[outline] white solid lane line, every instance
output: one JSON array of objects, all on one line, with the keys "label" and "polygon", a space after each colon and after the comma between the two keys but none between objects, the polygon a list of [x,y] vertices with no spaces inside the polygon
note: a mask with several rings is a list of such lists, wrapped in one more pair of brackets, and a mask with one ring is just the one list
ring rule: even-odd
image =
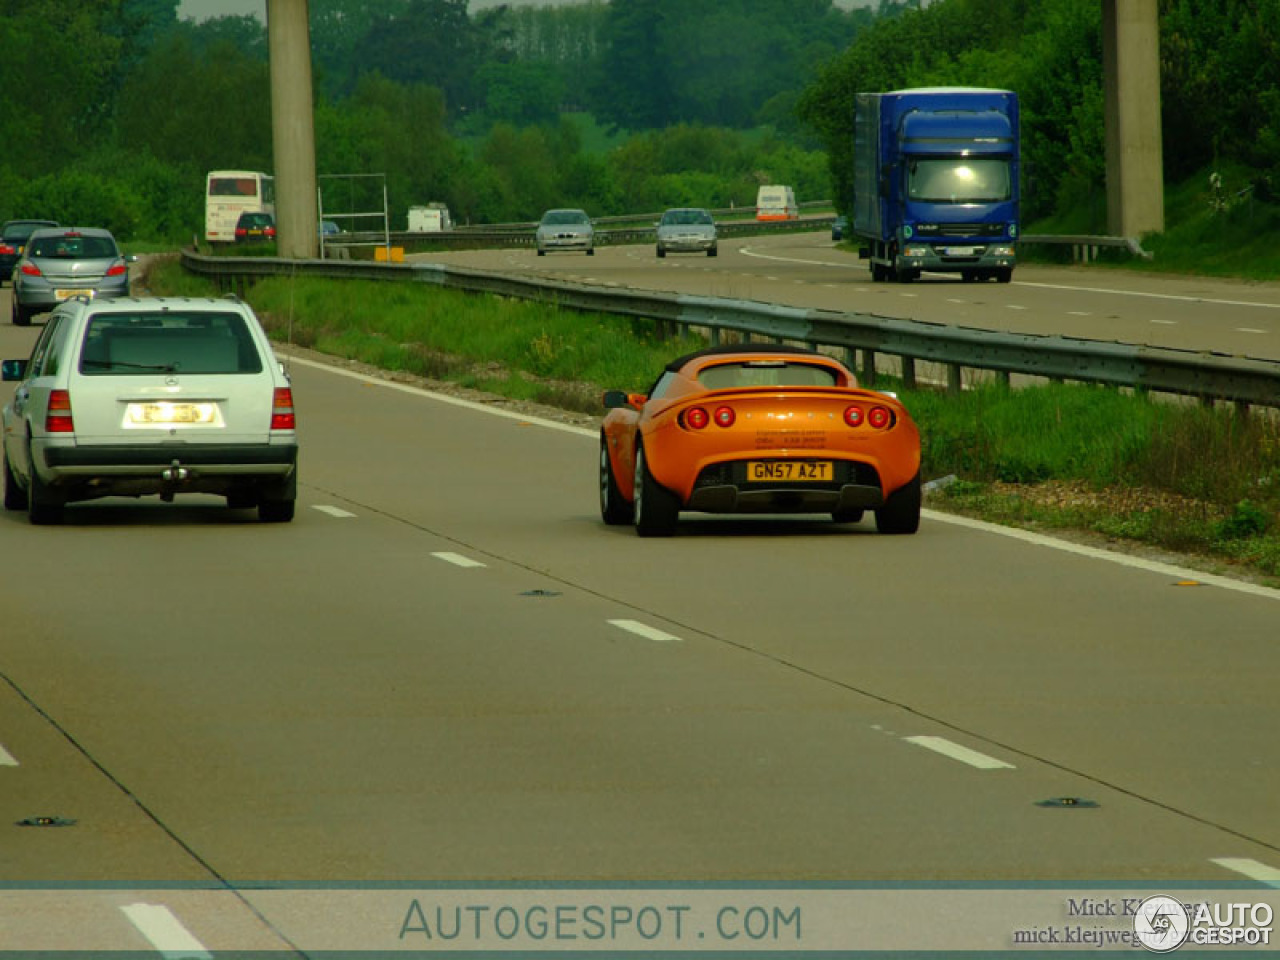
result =
[{"label": "white solid lane line", "polygon": [[1266,865],[1256,860],[1245,858],[1215,858],[1210,861],[1222,867],[1273,887],[1280,888],[1280,869]]},{"label": "white solid lane line", "polygon": [[1012,765],[939,737],[917,736],[904,738],[904,740],[980,769],[1017,769]]},{"label": "white solid lane line", "polygon": [[486,564],[457,553],[447,552],[436,552],[431,555],[436,558],[459,567],[466,568],[484,568]]},{"label": "white solid lane line", "polygon": [[187,930],[168,908],[158,905],[140,903],[120,907],[121,910],[138,930],[161,954],[167,960],[213,960],[212,954]]},{"label": "white solid lane line", "polygon": [[661,631],[635,620],[622,619],[608,620],[608,623],[621,629],[656,642],[663,643],[683,642],[680,637]]}]

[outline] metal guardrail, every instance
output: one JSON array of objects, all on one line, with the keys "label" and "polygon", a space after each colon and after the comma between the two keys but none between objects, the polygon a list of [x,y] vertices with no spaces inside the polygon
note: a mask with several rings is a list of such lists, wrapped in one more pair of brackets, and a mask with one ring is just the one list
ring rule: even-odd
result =
[{"label": "metal guardrail", "polygon": [[1103,247],[1114,248],[1124,248],[1132,255],[1145,259],[1152,259],[1152,254],[1144,250],[1137,239],[1130,237],[1098,236],[1093,235],[1024,235],[1019,238],[1019,243],[1054,245],[1070,245],[1073,249],[1073,261],[1087,263],[1097,258],[1098,250]]},{"label": "metal guardrail", "polygon": [[851,365],[862,350],[862,379],[869,385],[874,381],[877,353],[900,357],[906,388],[915,387],[917,360],[945,364],[949,389],[960,390],[964,368],[992,371],[1006,381],[1012,374],[1086,382],[1259,406],[1280,407],[1280,362],[1222,354],[1032,334],[1021,334],[854,313],[788,307],[751,301],[627,290],[429,264],[398,264],[336,260],[295,260],[206,256],[187,248],[181,256],[187,270],[214,278],[223,289],[242,287],[249,278],[302,275],[334,278],[427,283],[457,290],[533,300],[570,309],[653,319],[673,327],[706,329],[715,343],[724,331],[848,350]]}]

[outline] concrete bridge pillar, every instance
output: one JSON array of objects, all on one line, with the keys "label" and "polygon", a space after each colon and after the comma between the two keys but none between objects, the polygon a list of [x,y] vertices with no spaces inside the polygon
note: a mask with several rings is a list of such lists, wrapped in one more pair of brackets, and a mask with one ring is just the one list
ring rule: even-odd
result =
[{"label": "concrete bridge pillar", "polygon": [[291,259],[315,258],[318,254],[317,180],[315,166],[314,127],[308,9],[308,0],[267,0],[267,15],[271,84],[271,96],[278,256]]},{"label": "concrete bridge pillar", "polygon": [[1159,42],[1157,0],[1103,0],[1103,42],[1105,98],[1108,231],[1111,235],[1137,238],[1164,229]]}]

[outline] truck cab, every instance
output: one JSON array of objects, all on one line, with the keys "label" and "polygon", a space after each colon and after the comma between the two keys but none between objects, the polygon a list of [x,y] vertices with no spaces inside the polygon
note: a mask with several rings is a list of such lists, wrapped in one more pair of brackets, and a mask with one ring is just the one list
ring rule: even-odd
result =
[{"label": "truck cab", "polygon": [[873,280],[912,281],[924,271],[957,273],[966,281],[990,279],[1008,283],[1015,265],[1019,201],[1019,155],[1017,95],[1011,92],[970,88],[936,88],[858,95],[855,122],[855,232],[863,242],[861,253],[870,260]]}]

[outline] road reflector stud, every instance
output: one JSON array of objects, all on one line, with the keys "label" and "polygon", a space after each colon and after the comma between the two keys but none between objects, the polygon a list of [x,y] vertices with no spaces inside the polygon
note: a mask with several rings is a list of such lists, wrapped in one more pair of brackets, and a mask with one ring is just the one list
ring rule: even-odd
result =
[{"label": "road reflector stud", "polygon": [[76,825],[77,820],[54,816],[36,816],[26,818],[17,822],[17,826],[42,827],[59,827]]},{"label": "road reflector stud", "polygon": [[533,589],[535,590],[523,591],[520,596],[541,598],[548,597],[556,597],[561,595],[559,592],[540,589]]},{"label": "road reflector stud", "polygon": [[1094,801],[1082,798],[1072,797],[1061,797],[1038,801],[1036,805],[1042,807],[1060,809],[1093,808],[1097,808],[1101,805]]},{"label": "road reflector stud", "polygon": [[1175,583],[1174,585],[1180,587],[1186,587],[1203,586],[1201,582],[1193,580],[1182,580]]}]

